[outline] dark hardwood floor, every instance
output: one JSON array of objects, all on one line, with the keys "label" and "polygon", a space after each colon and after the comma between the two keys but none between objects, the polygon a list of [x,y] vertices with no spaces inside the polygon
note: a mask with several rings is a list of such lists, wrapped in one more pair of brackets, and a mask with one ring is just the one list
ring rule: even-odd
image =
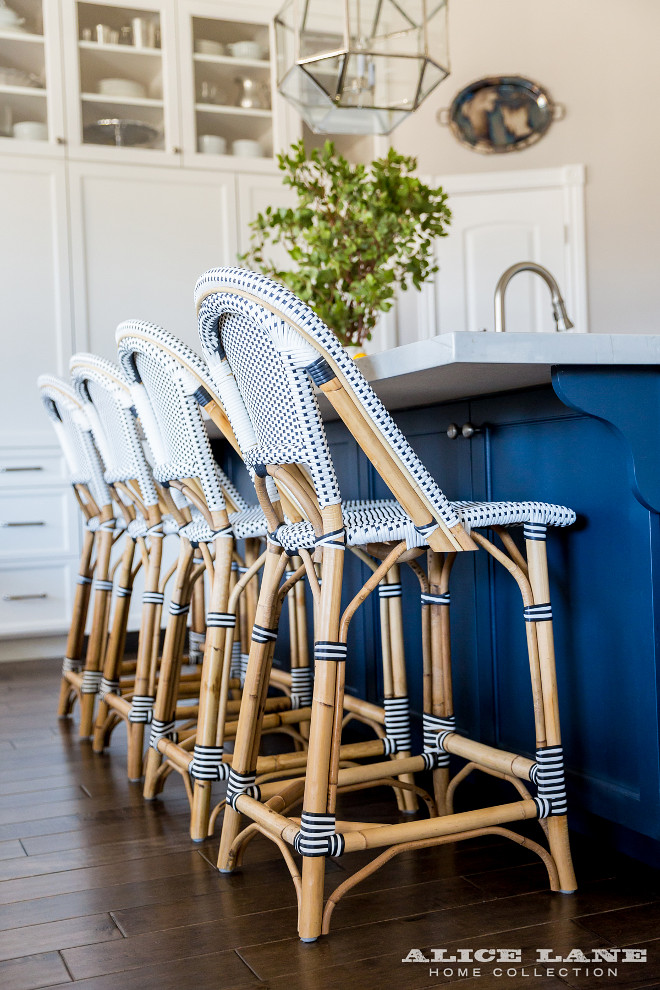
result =
[{"label": "dark hardwood floor", "polygon": [[[580,889],[573,897],[549,893],[542,864],[524,849],[504,840],[489,838],[402,855],[355,889],[335,910],[331,935],[310,946],[301,944],[295,934],[294,892],[278,850],[263,839],[252,843],[244,871],[225,877],[215,871],[217,838],[195,847],[187,836],[187,804],[180,778],[169,780],[163,799],[147,805],[138,786],[126,782],[124,733],[119,728],[110,754],[99,758],[77,736],[77,719],[59,722],[55,716],[60,664],[38,661],[0,665],[0,987],[12,990],[75,986],[83,990],[212,990],[259,987],[263,990],[348,990],[432,987],[454,982],[466,990],[531,988],[660,987],[660,875],[576,835],[574,852]],[[402,962],[411,950],[476,950],[521,949],[522,964]],[[647,963],[535,963],[537,949],[553,949],[553,956],[611,947],[647,949]],[[396,821],[396,809],[385,790],[369,797],[352,795],[348,813],[368,799],[370,816]],[[329,891],[366,858],[356,855],[329,864]]]}]

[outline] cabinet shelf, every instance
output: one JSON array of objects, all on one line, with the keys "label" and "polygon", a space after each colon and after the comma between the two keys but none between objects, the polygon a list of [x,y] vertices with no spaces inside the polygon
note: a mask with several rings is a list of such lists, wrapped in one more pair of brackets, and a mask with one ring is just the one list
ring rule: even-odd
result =
[{"label": "cabinet shelf", "polygon": [[160,48],[135,47],[134,45],[101,43],[89,41],[80,41],[79,46],[80,50],[118,54],[135,55],[152,57],[157,56],[161,56],[162,52]]},{"label": "cabinet shelf", "polygon": [[269,69],[271,64],[268,60],[256,59],[243,59],[231,56],[225,56],[209,54],[195,53],[193,57],[194,61],[199,63],[252,68]]},{"label": "cabinet shelf", "polygon": [[136,106],[145,107],[162,108],[164,104],[162,100],[154,99],[146,97],[113,96],[105,94],[82,93],[81,98],[84,103],[99,103],[117,105]]},{"label": "cabinet shelf", "polygon": [[0,40],[6,40],[13,42],[43,45],[44,41],[43,35],[33,34],[27,32],[11,31],[4,31],[0,29]]},{"label": "cabinet shelf", "polygon": [[270,109],[252,108],[244,108],[236,106],[221,105],[215,104],[203,104],[197,103],[195,106],[196,111],[202,113],[210,113],[214,114],[248,116],[264,118],[268,118],[272,117],[272,112]]},{"label": "cabinet shelf", "polygon": [[0,84],[0,94],[5,95],[28,97],[35,97],[44,99],[47,97],[47,93],[45,89],[34,87],[11,86]]}]

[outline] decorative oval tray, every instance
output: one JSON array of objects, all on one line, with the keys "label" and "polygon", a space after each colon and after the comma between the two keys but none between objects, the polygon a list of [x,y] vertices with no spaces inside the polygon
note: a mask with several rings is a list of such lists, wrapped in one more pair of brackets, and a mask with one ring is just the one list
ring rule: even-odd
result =
[{"label": "decorative oval tray", "polygon": [[532,81],[520,76],[496,76],[481,79],[470,84],[458,93],[449,109],[440,111],[438,117],[440,123],[447,124],[458,140],[473,150],[483,153],[505,153],[523,149],[538,141],[547,131],[553,121],[564,116],[564,107],[554,103],[546,90]]}]

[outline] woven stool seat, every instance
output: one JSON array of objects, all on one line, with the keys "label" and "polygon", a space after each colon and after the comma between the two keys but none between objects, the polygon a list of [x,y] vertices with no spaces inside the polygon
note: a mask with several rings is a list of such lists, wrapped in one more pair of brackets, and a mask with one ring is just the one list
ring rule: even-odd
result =
[{"label": "woven stool seat", "polygon": [[[229,519],[235,539],[265,538],[267,534],[267,524],[261,508],[257,505],[246,508],[234,513],[229,513]],[[218,534],[199,513],[195,513],[192,521],[181,528],[180,532],[193,544],[204,543],[212,543]]]},{"label": "woven stool seat", "polygon": [[[346,533],[346,546],[363,546],[367,544],[405,540],[409,548],[426,546],[427,542],[400,504],[394,500],[354,501],[342,502],[342,512]],[[567,507],[532,501],[512,502],[459,502],[451,503],[466,528],[477,528],[531,524],[546,526],[568,526],[575,522],[575,513]],[[292,524],[282,524],[271,538],[289,553],[294,553],[301,549],[314,549],[316,538],[312,524],[306,521]]]},{"label": "woven stool seat", "polygon": [[[130,522],[127,529],[128,535],[134,539],[148,536],[149,524],[145,518],[140,516]],[[165,535],[175,535],[179,533],[179,526],[174,518],[169,515],[164,515],[161,521],[163,533]]]},{"label": "woven stool seat", "polygon": [[[102,523],[100,516],[95,516],[86,521],[86,527],[90,532],[95,533],[100,530]],[[115,532],[123,532],[126,528],[126,521],[120,516],[115,516],[113,528]],[[102,525],[106,526],[107,522]]]}]

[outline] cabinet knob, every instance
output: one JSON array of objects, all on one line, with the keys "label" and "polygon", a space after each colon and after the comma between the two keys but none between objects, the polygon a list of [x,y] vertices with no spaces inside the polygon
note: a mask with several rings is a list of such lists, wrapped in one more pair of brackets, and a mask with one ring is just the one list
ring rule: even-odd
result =
[{"label": "cabinet knob", "polygon": [[61,136],[57,136],[56,139],[56,143],[59,145],[64,145],[66,144],[66,140],[65,138]]},{"label": "cabinet knob", "polygon": [[461,427],[461,433],[464,438],[469,439],[473,436],[482,432],[481,429],[468,422]]},{"label": "cabinet knob", "polygon": [[172,149],[172,153],[175,154],[179,155],[182,153],[182,149],[179,147],[173,147]]},{"label": "cabinet knob", "polygon": [[460,434],[460,430],[457,424],[453,423],[450,423],[447,428],[446,433],[449,439],[453,439],[457,438]]}]

